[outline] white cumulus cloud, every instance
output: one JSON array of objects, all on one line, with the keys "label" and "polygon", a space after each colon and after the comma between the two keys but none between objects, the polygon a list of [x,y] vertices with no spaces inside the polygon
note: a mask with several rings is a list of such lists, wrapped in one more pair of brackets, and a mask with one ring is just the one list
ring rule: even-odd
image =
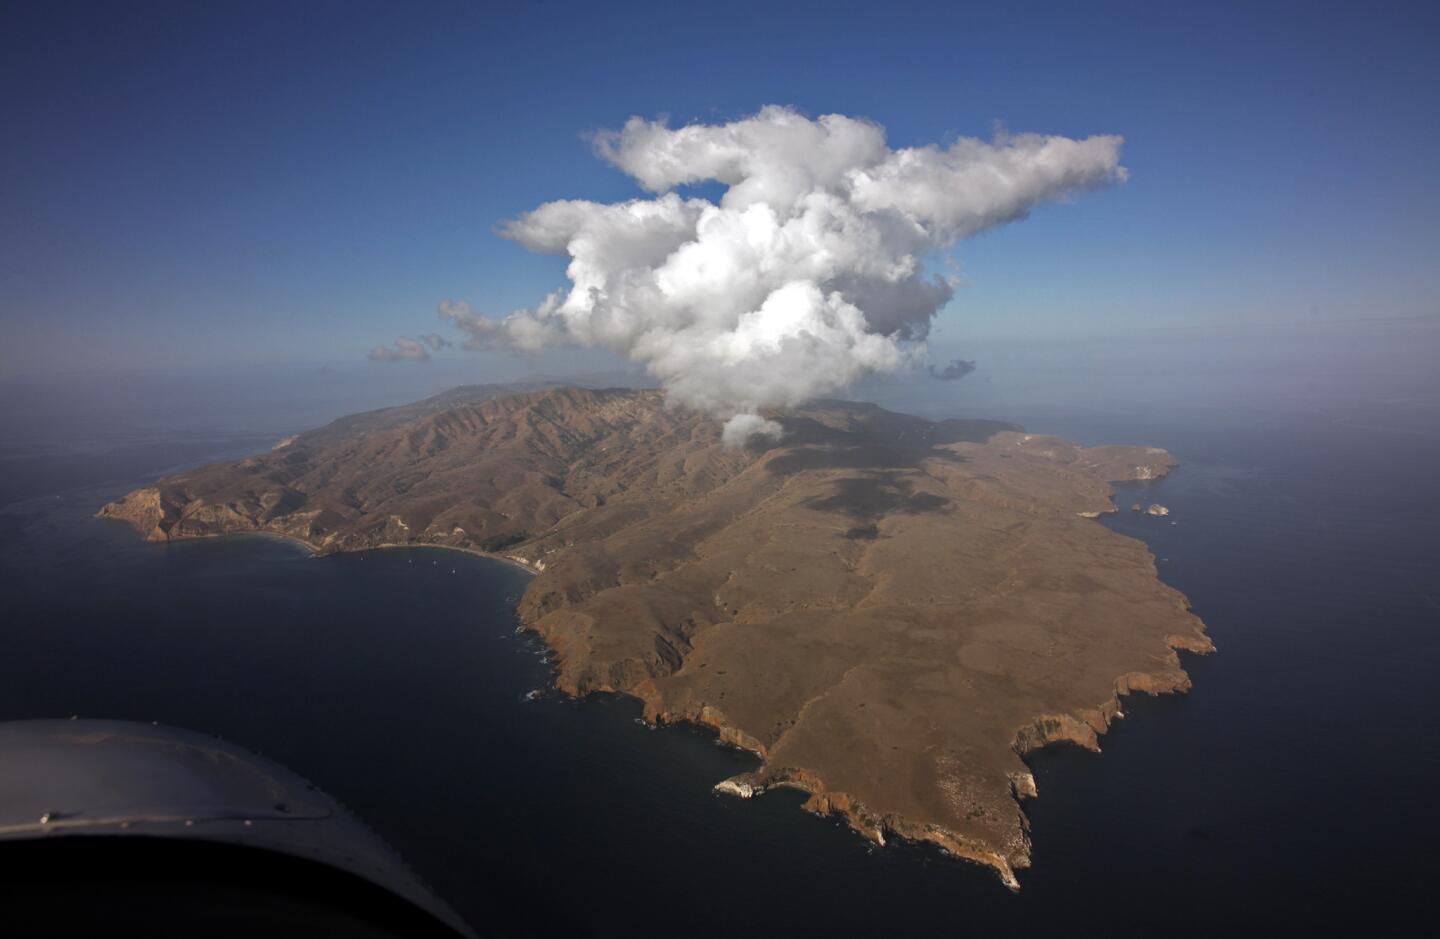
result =
[{"label": "white cumulus cloud", "polygon": [[[955,281],[927,272],[922,259],[980,231],[1024,217],[1036,204],[1125,179],[1118,135],[1075,139],[1034,134],[999,134],[989,141],[963,137],[948,145],[891,149],[876,123],[836,114],[810,119],[789,108],[770,105],[753,116],[724,124],[682,126],[632,117],[621,129],[597,134],[595,151],[653,195],[612,204],[575,200],[552,201],[501,225],[500,233],[533,251],[568,256],[568,285],[530,308],[492,319],[461,303],[442,303],[441,316],[468,333],[467,347],[530,350],[565,344],[606,348],[646,365],[675,403],[727,418],[726,440],[742,442],[755,433],[773,435],[779,426],[758,416],[760,408],[784,408],[843,387],[870,371],[894,370],[921,361],[931,320],[953,294]],[[676,192],[682,187],[718,182],[725,190],[718,203]]]},{"label": "white cumulus cloud", "polygon": [[722,442],[728,447],[742,446],[753,437],[760,436],[779,441],[784,435],[784,429],[780,423],[749,413],[733,415],[724,425],[722,431]]}]

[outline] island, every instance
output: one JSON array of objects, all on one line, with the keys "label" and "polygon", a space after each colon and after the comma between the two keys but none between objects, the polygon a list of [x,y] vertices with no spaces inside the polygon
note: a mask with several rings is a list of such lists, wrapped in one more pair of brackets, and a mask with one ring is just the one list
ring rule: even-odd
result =
[{"label": "island", "polygon": [[159,541],[251,532],[282,534],[325,554],[400,545],[437,545],[504,557],[535,572],[517,614],[553,651],[556,687],[575,696],[611,691],[640,699],[647,722],[700,724],[761,760],[757,770],[716,784],[717,791],[745,798],[782,785],[806,791],[808,810],[840,816],[877,845],[893,838],[924,842],[993,868],[1012,889],[1032,852],[1022,801],[1038,794],[1024,755],[1059,740],[1094,749],[1128,694],[1184,691],[1190,684],[1176,652],[1214,650],[1183,595],[1161,582],[1147,547],[1094,521],[1114,509],[1111,482],[1161,479],[1176,463],[1166,451],[1144,446],[1085,447],[990,420],[925,420],[865,404],[826,400],[767,416],[783,425],[784,437],[726,447],[719,420],[671,408],[656,390],[472,386],[404,407],[356,415],[283,440],[269,453],[178,473],[108,504],[100,511]]}]

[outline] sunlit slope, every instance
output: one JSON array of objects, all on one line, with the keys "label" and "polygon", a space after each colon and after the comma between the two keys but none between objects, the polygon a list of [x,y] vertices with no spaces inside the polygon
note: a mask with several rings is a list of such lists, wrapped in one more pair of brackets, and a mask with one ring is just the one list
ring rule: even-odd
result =
[{"label": "sunlit slope", "polygon": [[640,696],[651,721],[698,721],[764,758],[760,770],[721,787],[742,796],[784,783],[812,792],[809,808],[844,814],[857,830],[879,841],[894,835],[931,842],[997,869],[1009,883],[1028,860],[1026,825],[1018,800],[1035,793],[1022,753],[1060,738],[1091,746],[1118,710],[1118,693],[1179,691],[1189,686],[1174,649],[1208,651],[1211,645],[1182,595],[1160,582],[1147,548],[1092,521],[1111,509],[1109,481],[1159,478],[1175,463],[1162,449],[1124,446],[1085,448],[990,421],[925,421],[862,404],[826,401],[773,417],[786,427],[783,440],[724,448],[720,422],[665,408],[661,392],[556,388],[509,395],[481,389],[300,435],[267,454],[171,476],[103,508],[157,541],[256,530],[288,535],[327,553],[395,544],[432,544],[503,554],[539,572],[521,602],[520,617],[555,649],[558,686],[569,692],[615,691]]}]

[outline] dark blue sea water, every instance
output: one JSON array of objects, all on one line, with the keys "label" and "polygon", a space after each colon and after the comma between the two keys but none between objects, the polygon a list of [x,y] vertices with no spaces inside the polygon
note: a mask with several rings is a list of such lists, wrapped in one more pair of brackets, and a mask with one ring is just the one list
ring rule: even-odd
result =
[{"label": "dark blue sea water", "polygon": [[[475,923],[537,934],[1010,935],[1062,930],[1193,933],[1279,922],[1294,927],[1332,924],[1346,914],[1393,921],[1428,910],[1440,826],[1435,674],[1440,661],[1440,407],[1429,376],[1405,358],[1400,379],[1368,381],[1363,394],[1325,382],[1250,397],[1207,392],[1192,372],[1188,395],[1153,393],[1188,373],[1130,364],[1128,385],[1113,368],[1104,381],[1026,396],[1000,394],[1006,372],[971,385],[872,388],[881,401],[922,413],[1001,417],[1084,441],[1160,444],[1181,458],[1181,469],[1143,494],[1172,508],[1168,519],[1119,512],[1103,523],[1150,544],[1164,578],[1189,596],[1220,652],[1185,660],[1196,685],[1188,696],[1133,700],[1098,754],[1056,747],[1032,757],[1041,797],[1028,805],[1036,860],[1015,896],[985,870],[904,845],[877,850],[832,822],[798,812],[799,797],[776,792],[746,803],[711,795],[711,784],[754,763],[695,731],[646,729],[626,699],[524,698],[548,679],[541,648],[514,633],[513,601],[528,583],[524,572],[476,557],[420,548],[316,559],[282,540],[235,538],[155,546],[91,515],[100,504],[167,467],[169,450],[136,471],[145,450],[75,450],[72,474],[0,512],[0,719],[79,715],[154,720],[219,734],[283,762],[340,798],[382,834],[455,909]],[[248,445],[228,435],[188,459],[216,458]]]}]

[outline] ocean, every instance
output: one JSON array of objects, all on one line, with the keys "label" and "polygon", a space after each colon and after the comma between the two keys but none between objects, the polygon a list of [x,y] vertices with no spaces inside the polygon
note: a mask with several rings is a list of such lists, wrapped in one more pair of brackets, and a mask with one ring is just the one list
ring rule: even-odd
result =
[{"label": "ocean", "polygon": [[1014,895],[987,870],[904,844],[877,849],[835,822],[799,812],[800,794],[777,792],[746,802],[713,795],[711,785],[756,763],[693,729],[644,727],[635,702],[607,695],[576,702],[550,691],[543,647],[515,632],[514,602],[529,582],[524,571],[479,557],[420,547],[317,559],[277,538],[237,537],[155,546],[92,514],[102,503],[172,468],[262,449],[282,434],[356,408],[338,397],[301,409],[167,429],[163,417],[107,422],[103,440],[88,425],[8,438],[0,483],[12,483],[0,523],[0,720],[65,716],[153,720],[220,735],[284,763],[340,799],[376,829],[454,909],[478,927],[527,934],[1005,935],[1078,930],[1194,933],[1274,923],[1302,929],[1363,915],[1371,926],[1427,912],[1439,828],[1440,752],[1433,724],[1440,649],[1440,404],[1430,331],[1418,343],[1327,338],[1305,343],[1168,336],[1107,347],[997,342],[974,350],[981,367],[960,382],[877,382],[856,391],[887,406],[929,416],[997,417],[1083,442],[1163,445],[1180,458],[1180,469],[1143,493],[1172,509],[1163,519],[1129,512],[1134,490],[1116,492],[1121,510],[1099,522],[1149,544],[1162,577],[1189,597],[1219,652],[1183,658],[1195,684],[1189,695],[1131,699],[1097,754],[1062,745],[1030,756],[1041,796],[1027,804],[1035,859]]}]

